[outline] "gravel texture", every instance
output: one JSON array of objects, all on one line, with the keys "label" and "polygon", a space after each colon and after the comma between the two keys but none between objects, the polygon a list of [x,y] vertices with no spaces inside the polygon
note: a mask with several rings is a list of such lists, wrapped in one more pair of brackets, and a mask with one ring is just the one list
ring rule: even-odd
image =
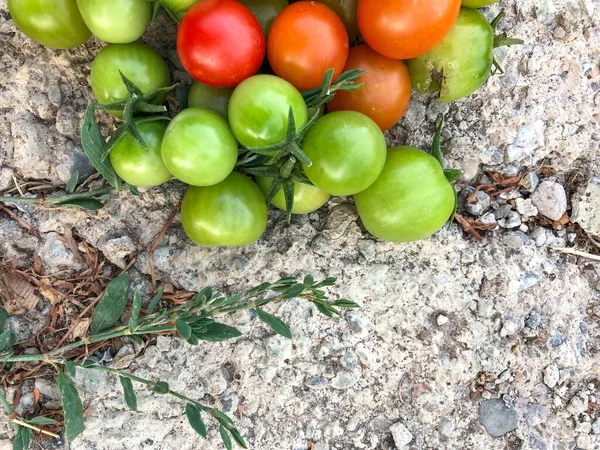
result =
[{"label": "gravel texture", "polygon": [[[463,185],[476,182],[480,165],[513,177],[526,170],[520,190],[493,198],[480,193],[464,213],[498,228],[477,242],[455,225],[420,243],[392,244],[376,241],[364,231],[350,199],[336,199],[309,217],[295,217],[287,228],[282,213],[272,210],[267,232],[257,243],[244,248],[204,249],[186,239],[177,217],[153,256],[159,279],[193,291],[210,284],[231,293],[277,277],[309,273],[340,278],[332,294],[357,301],[364,307],[337,320],[323,318],[310,306],[295,300],[273,311],[289,323],[295,338],[290,342],[276,336],[248,312],[227,319],[246,333],[234,341],[190,347],[170,337],[161,337],[135,360],[129,347],[112,356],[138,375],[166,381],[174,388],[232,413],[251,448],[264,450],[521,449],[600,449],[600,425],[597,406],[600,396],[600,265],[590,259],[562,256],[548,247],[578,246],[586,239],[574,229],[550,224],[541,215],[557,222],[566,213],[591,235],[599,235],[600,117],[600,4],[594,0],[503,1],[507,16],[499,30],[526,40],[525,46],[495,52],[506,74],[494,77],[477,94],[448,106],[417,95],[403,120],[386,135],[389,145],[414,145],[428,149],[440,113],[447,114],[442,143],[449,166],[465,170]],[[88,83],[90,62],[103,44],[95,40],[69,52],[44,49],[17,32],[7,12],[6,0],[0,0],[0,181],[0,190],[13,187],[13,180],[43,180],[62,187],[75,169],[83,175],[92,173],[77,139],[79,122],[91,94]],[[72,232],[103,252],[108,260],[121,267],[137,253],[133,276],[148,290],[149,263],[140,243],[148,248],[185,190],[173,181],[135,197],[123,191],[98,213],[8,206],[41,233],[38,239],[0,211],[0,259],[28,268],[39,255],[48,273],[79,269],[83,263],[60,238]],[[222,449],[217,429],[209,421],[209,440],[195,437],[178,402],[138,387],[138,414],[125,407],[119,382],[115,378],[81,370],[77,380],[86,408],[86,429],[71,448],[91,450]],[[174,49],[174,26],[163,16],[143,37],[169,61],[175,80],[185,80]],[[37,307],[25,316],[12,316],[8,323],[23,339],[32,336],[50,308]],[[56,406],[56,393],[49,380],[35,381],[45,400]],[[0,426],[0,450],[11,448],[4,418]],[[31,408],[32,396],[24,395],[19,408]],[[497,4],[484,11],[492,19],[500,9]],[[553,174],[540,169],[551,165]]]}]

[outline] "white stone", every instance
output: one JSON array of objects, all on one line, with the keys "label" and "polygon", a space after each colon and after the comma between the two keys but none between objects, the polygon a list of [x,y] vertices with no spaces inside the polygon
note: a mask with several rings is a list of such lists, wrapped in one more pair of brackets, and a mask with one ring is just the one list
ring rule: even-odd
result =
[{"label": "white stone", "polygon": [[413,440],[413,436],[403,423],[398,422],[390,427],[390,431],[392,434],[393,439],[395,444],[398,449],[402,449],[406,446]]}]

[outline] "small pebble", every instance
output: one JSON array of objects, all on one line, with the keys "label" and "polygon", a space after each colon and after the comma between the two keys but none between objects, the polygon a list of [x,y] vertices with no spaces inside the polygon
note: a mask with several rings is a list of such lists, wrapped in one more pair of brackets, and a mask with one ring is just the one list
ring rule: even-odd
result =
[{"label": "small pebble", "polygon": [[449,318],[443,315],[438,315],[437,319],[436,320],[438,326],[442,326],[449,322]]},{"label": "small pebble", "polygon": [[413,440],[413,436],[407,428],[401,422],[397,422],[389,428],[389,429],[392,434],[393,439],[395,444],[398,449],[402,449],[406,446]]},{"label": "small pebble", "polygon": [[500,437],[517,428],[518,424],[518,415],[515,409],[508,406],[503,400],[497,399],[491,399],[484,402],[480,405],[479,416],[480,422],[491,436],[496,438]]},{"label": "small pebble", "polygon": [[523,178],[520,183],[524,190],[528,192],[534,192],[537,187],[539,183],[539,178],[535,172],[528,172]]},{"label": "small pebble", "polygon": [[521,216],[517,211],[511,211],[506,219],[505,226],[505,228],[512,229],[517,228],[521,225],[522,221]]},{"label": "small pebble", "polygon": [[567,199],[565,190],[563,186],[555,182],[549,181],[544,181],[538,187],[531,197],[532,202],[537,208],[540,214],[554,221],[558,221],[565,213],[567,209]]}]

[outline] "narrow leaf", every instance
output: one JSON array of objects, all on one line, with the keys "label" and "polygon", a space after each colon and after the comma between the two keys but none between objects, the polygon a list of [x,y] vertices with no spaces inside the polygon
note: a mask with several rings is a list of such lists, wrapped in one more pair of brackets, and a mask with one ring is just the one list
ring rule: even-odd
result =
[{"label": "narrow leaf", "polygon": [[23,447],[22,437],[21,435],[22,427],[18,425],[14,425],[14,428],[16,433],[14,438],[13,441],[12,449],[15,450],[24,450]]},{"label": "narrow leaf", "polygon": [[241,336],[242,334],[238,329],[218,322],[213,322],[206,325],[206,332],[201,334],[197,334],[197,338],[201,340],[210,341],[216,342],[223,341]]},{"label": "narrow leaf", "polygon": [[109,283],[103,296],[97,305],[94,312],[91,325],[91,329],[93,333],[98,333],[108,328],[116,322],[124,311],[127,304],[129,284],[129,274],[125,272],[113,280]]},{"label": "narrow leaf", "polygon": [[32,430],[28,428],[24,427],[19,427],[18,431],[13,442],[13,450],[25,450],[29,449],[32,437]]},{"label": "narrow leaf", "polygon": [[0,335],[0,352],[2,352],[9,351],[12,347],[12,346],[16,341],[15,337],[11,331],[12,330],[8,329],[1,333]]},{"label": "narrow leaf", "polygon": [[291,179],[287,179],[283,181],[283,186],[284,196],[286,208],[286,215],[287,223],[290,224],[291,222],[291,218],[294,202],[294,183]]},{"label": "narrow leaf", "polygon": [[66,184],[66,191],[69,195],[70,194],[74,192],[76,187],[79,180],[79,171],[75,170],[74,172]]},{"label": "narrow leaf", "polygon": [[196,346],[194,345],[198,345],[199,341],[196,335],[192,333],[190,336],[191,337],[187,339],[187,342],[191,345]]},{"label": "narrow leaf", "polygon": [[109,138],[105,146],[104,145],[103,162],[107,158],[114,147],[126,136],[127,132],[126,127],[121,124],[117,129],[115,133]]},{"label": "narrow leaf", "polygon": [[328,317],[333,317],[333,314],[323,303],[319,302],[313,302],[313,303],[317,308],[320,313]]},{"label": "narrow leaf", "polygon": [[332,305],[335,306],[342,308],[352,308],[350,309],[360,308],[360,305],[352,301],[343,299],[333,301]]},{"label": "narrow leaf", "polygon": [[458,199],[458,194],[455,188],[454,191],[454,206],[451,214],[450,217],[447,222],[448,228],[451,226],[454,221],[455,216],[458,209],[459,200]]},{"label": "narrow leaf", "polygon": [[175,323],[175,326],[178,333],[181,337],[182,338],[186,340],[190,339],[190,338],[192,334],[192,329],[189,324],[188,324],[182,320],[177,319]]},{"label": "narrow leaf", "polygon": [[2,331],[9,316],[5,309],[4,309],[0,307],[0,331]]},{"label": "narrow leaf", "polygon": [[337,280],[337,278],[333,277],[329,277],[319,283],[318,284],[316,287],[322,287],[331,286],[335,284]]},{"label": "narrow leaf", "polygon": [[441,134],[444,124],[444,116],[442,115],[436,130],[434,137],[431,154],[436,158],[443,168],[443,159],[441,149]]},{"label": "narrow leaf", "polygon": [[137,94],[138,96],[142,96],[143,94],[141,90],[130,80],[119,70],[119,73],[122,80],[127,89],[130,94]]},{"label": "narrow leaf", "polygon": [[137,398],[133,388],[133,384],[130,379],[122,376],[119,376],[120,382],[123,388],[125,400],[130,409],[137,411]]},{"label": "narrow leaf", "polygon": [[82,146],[88,158],[94,167],[110,185],[116,188],[120,188],[120,181],[109,161],[104,159],[104,152],[105,141],[96,122],[94,114],[94,108],[92,104],[89,104],[85,113],[81,133]]},{"label": "narrow leaf", "polygon": [[56,420],[46,417],[42,416],[38,416],[26,421],[29,423],[35,425],[52,425],[56,424]]},{"label": "narrow leaf", "polygon": [[220,422],[222,423],[226,423],[233,426],[233,422],[231,418],[221,411],[217,409],[211,409],[211,412],[216,419]]},{"label": "narrow leaf", "polygon": [[142,301],[140,293],[137,288],[134,293],[132,308],[131,317],[128,324],[129,329],[132,334],[136,330],[137,324],[142,305]]},{"label": "narrow leaf", "polygon": [[247,292],[247,296],[249,297],[253,297],[257,295],[261,294],[267,291],[271,285],[269,282],[265,282],[253,288]]},{"label": "narrow leaf", "polygon": [[283,292],[282,298],[285,299],[291,299],[297,297],[303,293],[306,288],[304,284],[300,283],[297,283],[287,289]]},{"label": "narrow leaf", "polygon": [[243,438],[238,430],[234,428],[232,428],[229,430],[233,438],[238,445],[247,450],[247,446]]},{"label": "narrow leaf", "polygon": [[192,404],[188,403],[186,406],[186,414],[188,421],[191,426],[198,434],[204,438],[206,438],[207,434],[206,427],[204,423],[201,418],[201,412],[197,407]]},{"label": "narrow leaf", "polygon": [[71,442],[80,434],[84,427],[83,420],[83,406],[76,388],[71,380],[66,374],[59,370],[57,381],[58,387],[61,394],[64,416],[65,435],[68,441]]},{"label": "narrow leaf", "polygon": [[72,361],[68,361],[64,363],[64,366],[66,370],[71,377],[75,377],[76,375],[76,366]]},{"label": "narrow leaf", "polygon": [[266,196],[266,202],[269,204],[277,194],[281,188],[283,183],[281,179],[279,178],[274,178],[271,184],[268,192]]},{"label": "narrow leaf", "polygon": [[65,202],[56,203],[56,207],[74,207],[83,209],[94,210],[98,210],[103,208],[104,204],[98,200],[93,198],[79,198],[81,199],[76,199],[64,201]]},{"label": "narrow leaf", "polygon": [[232,442],[230,437],[226,429],[223,425],[220,425],[219,430],[222,439],[225,446],[227,450],[232,450]]},{"label": "narrow leaf", "polygon": [[329,91],[333,80],[334,72],[335,71],[332,67],[325,72],[323,77],[322,79],[321,92],[321,96],[326,96]]},{"label": "narrow leaf", "polygon": [[288,339],[292,339],[292,334],[290,329],[287,324],[280,319],[266,312],[259,308],[255,308],[259,318],[259,319],[268,325],[278,334]]},{"label": "narrow leaf", "polygon": [[168,383],[163,381],[158,381],[160,382],[157,382],[152,390],[156,393],[159,394],[168,394],[170,389]]},{"label": "narrow leaf", "polygon": [[147,309],[148,314],[152,313],[160,301],[163,295],[164,291],[164,287],[161,287],[154,297],[152,299]]},{"label": "narrow leaf", "polygon": [[444,169],[444,174],[448,181],[451,182],[458,180],[463,177],[463,173],[461,170],[457,169]]}]

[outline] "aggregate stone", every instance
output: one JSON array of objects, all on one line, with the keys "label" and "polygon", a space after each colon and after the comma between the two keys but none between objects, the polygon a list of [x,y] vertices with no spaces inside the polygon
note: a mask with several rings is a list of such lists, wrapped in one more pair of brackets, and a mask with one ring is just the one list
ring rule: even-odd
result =
[{"label": "aggregate stone", "polygon": [[409,444],[413,440],[413,436],[411,433],[402,422],[397,422],[390,427],[390,431],[392,434],[393,439],[395,444],[398,449],[402,449]]},{"label": "aggregate stone", "polygon": [[496,438],[500,437],[517,428],[518,424],[518,414],[514,409],[506,405],[506,404],[503,400],[495,399],[485,400],[480,406],[479,415],[480,422],[491,436]]},{"label": "aggregate stone", "polygon": [[572,198],[573,210],[571,216],[571,220],[577,223],[588,233],[595,236],[600,236],[600,177],[596,177],[591,179],[588,183],[583,185]]},{"label": "aggregate stone", "polygon": [[544,374],[543,379],[545,384],[550,388],[554,388],[557,384],[559,380],[560,376],[559,369],[555,364],[551,364],[544,369]]},{"label": "aggregate stone", "polygon": [[564,187],[558,183],[550,181],[543,181],[532,195],[531,199],[534,206],[538,209],[539,213],[548,218],[557,221],[564,215],[567,210],[567,199]]},{"label": "aggregate stone", "polygon": [[529,172],[521,179],[520,184],[525,191],[530,192],[534,192],[537,187],[539,183],[539,179],[538,175],[534,172]]}]

